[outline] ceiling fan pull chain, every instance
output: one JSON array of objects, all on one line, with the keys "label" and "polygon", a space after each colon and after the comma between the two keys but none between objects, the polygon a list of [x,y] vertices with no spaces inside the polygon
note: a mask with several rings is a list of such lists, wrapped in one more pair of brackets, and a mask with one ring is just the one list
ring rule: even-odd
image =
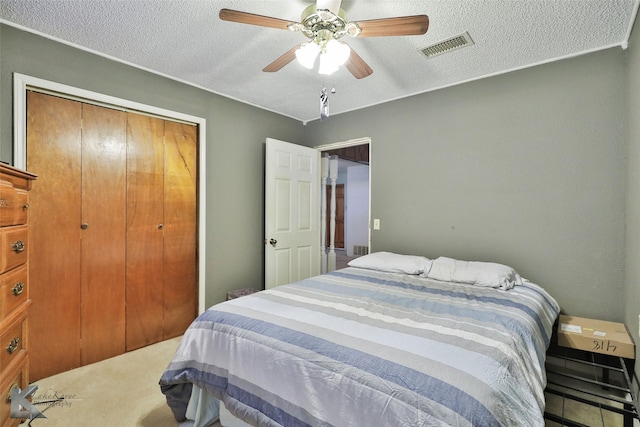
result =
[{"label": "ceiling fan pull chain", "polygon": [[322,121],[327,118],[329,117],[329,102],[328,95],[326,87],[323,87],[320,94],[320,120]]}]

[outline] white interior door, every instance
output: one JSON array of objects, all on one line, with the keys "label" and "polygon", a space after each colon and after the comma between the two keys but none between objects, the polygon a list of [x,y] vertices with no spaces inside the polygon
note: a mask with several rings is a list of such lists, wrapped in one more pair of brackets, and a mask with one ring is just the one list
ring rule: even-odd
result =
[{"label": "white interior door", "polygon": [[265,289],[303,279],[320,273],[319,184],[319,153],[316,149],[267,138],[266,143],[265,190]]}]

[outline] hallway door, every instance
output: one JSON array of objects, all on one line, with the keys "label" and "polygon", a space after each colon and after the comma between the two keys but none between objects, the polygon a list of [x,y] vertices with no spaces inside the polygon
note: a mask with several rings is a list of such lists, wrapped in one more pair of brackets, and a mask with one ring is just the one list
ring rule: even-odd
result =
[{"label": "hallway door", "polygon": [[320,237],[319,216],[320,212],[319,199],[319,152],[315,149],[269,138],[266,140],[265,191],[265,288],[270,288],[320,274]]}]

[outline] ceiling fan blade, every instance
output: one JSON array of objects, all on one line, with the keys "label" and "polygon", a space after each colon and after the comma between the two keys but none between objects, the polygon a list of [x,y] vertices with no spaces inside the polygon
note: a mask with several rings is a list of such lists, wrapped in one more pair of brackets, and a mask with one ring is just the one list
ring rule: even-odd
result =
[{"label": "ceiling fan blade", "polygon": [[362,31],[357,37],[402,36],[407,35],[421,35],[427,32],[429,25],[429,19],[427,15],[415,15],[411,16],[377,19],[361,21],[356,22]]},{"label": "ceiling fan blade", "polygon": [[226,21],[241,23],[266,27],[288,30],[288,25],[296,22],[281,19],[234,10],[226,9],[221,9],[219,13],[219,18]]},{"label": "ceiling fan blade", "polygon": [[328,10],[334,14],[335,15],[339,15],[340,5],[341,7],[342,0],[317,0],[316,3],[316,10]]},{"label": "ceiling fan blade", "polygon": [[295,52],[301,45],[296,45],[291,49],[283,54],[270,64],[266,66],[263,70],[265,72],[274,72],[278,71],[295,59]]},{"label": "ceiling fan blade", "polygon": [[345,66],[351,73],[356,79],[361,79],[370,75],[374,72],[365,61],[351,48],[350,54]]}]

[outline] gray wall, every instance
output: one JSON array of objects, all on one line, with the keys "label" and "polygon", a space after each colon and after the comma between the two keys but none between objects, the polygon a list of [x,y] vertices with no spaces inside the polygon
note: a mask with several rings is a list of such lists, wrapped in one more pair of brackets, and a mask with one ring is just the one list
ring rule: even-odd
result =
[{"label": "gray wall", "polygon": [[[12,73],[16,72],[150,105],[205,118],[207,122],[206,173],[207,232],[206,237],[206,306],[224,300],[227,291],[247,287],[261,287],[263,283],[263,240],[264,236],[263,207],[264,145],[267,136],[284,140],[297,141],[303,138],[303,125],[297,121],[268,112],[149,73],[87,53],[5,25],[1,25],[0,93],[12,94]],[[0,102],[0,160],[12,163],[12,96],[3,96]]]},{"label": "gray wall", "polygon": [[[629,45],[628,59],[629,91],[629,131],[628,164],[627,209],[626,215],[627,221],[626,244],[626,282],[625,303],[626,323],[637,344],[640,344],[640,339],[638,335],[640,308],[640,25],[637,21]],[[640,364],[636,363],[636,371],[640,373]]]},{"label": "gray wall", "polygon": [[523,70],[332,117],[323,122],[312,122],[306,126],[306,142],[315,145],[367,136],[372,137],[371,178],[372,217],[381,219],[381,230],[372,232],[372,251],[385,250],[436,257],[442,255],[471,260],[492,261],[511,265],[525,277],[545,287],[558,300],[564,311],[573,315],[620,321],[624,320],[625,161],[627,134],[627,73],[625,52],[619,48]]},{"label": "gray wall", "polygon": [[[5,26],[0,26],[0,94],[11,93],[11,73],[18,72],[102,93],[207,118],[207,305],[222,300],[228,290],[263,283],[263,146],[266,136],[305,143],[310,146],[368,136],[372,138],[372,217],[381,219],[382,228],[372,234],[373,249],[500,262],[514,266],[523,276],[544,286],[557,298],[566,313],[626,322],[637,329],[640,272],[636,260],[640,251],[640,220],[640,200],[639,167],[626,168],[627,140],[631,140],[628,153],[632,166],[640,160],[640,131],[628,114],[638,114],[639,99],[637,34],[629,52],[613,49],[515,72],[337,116],[303,126],[297,122]],[[11,96],[3,96],[0,102],[0,160],[11,161]],[[625,190],[628,181],[627,263],[629,267],[625,285]]]}]

